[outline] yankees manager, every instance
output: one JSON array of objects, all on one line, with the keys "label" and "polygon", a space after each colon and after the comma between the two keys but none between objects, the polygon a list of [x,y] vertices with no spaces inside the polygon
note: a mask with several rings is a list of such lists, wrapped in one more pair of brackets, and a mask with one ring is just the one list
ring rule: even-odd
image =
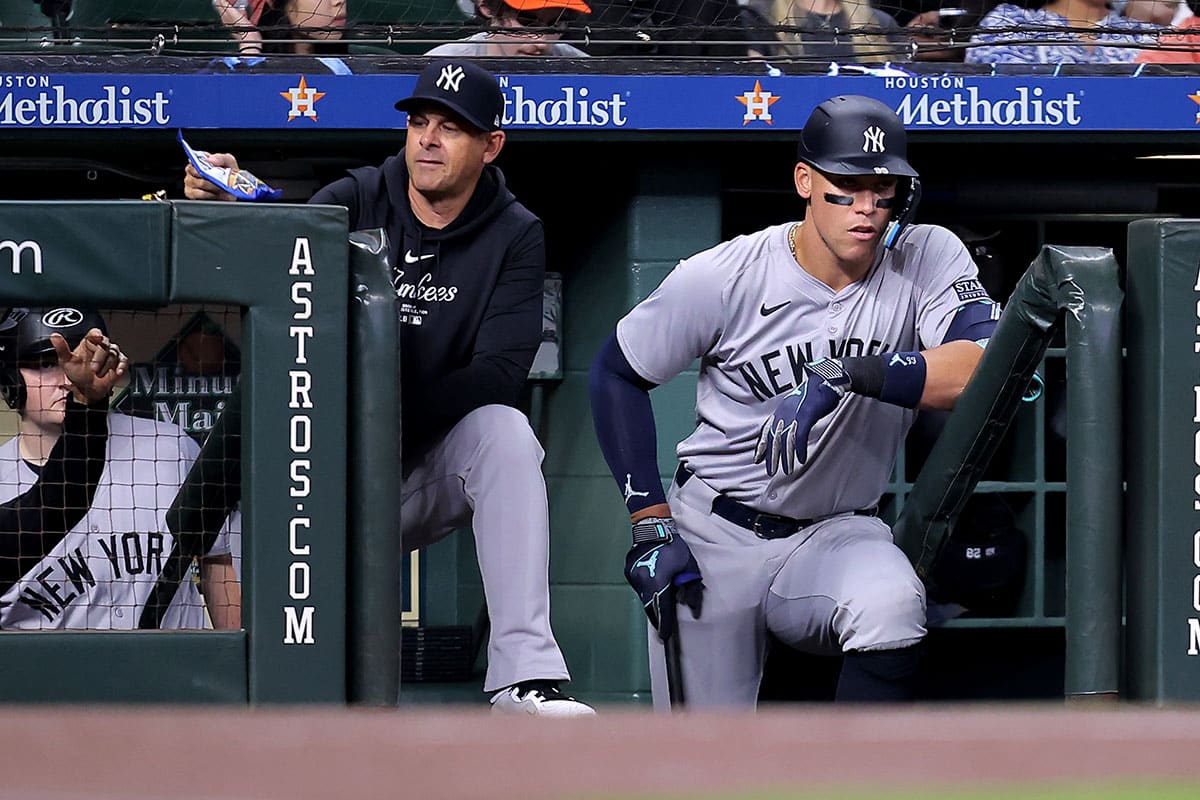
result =
[{"label": "yankees manager", "polygon": [[[309,202],[342,205],[348,209],[351,230],[386,227],[402,341],[401,362],[403,468],[401,536],[406,550],[426,546],[469,524],[472,528],[491,626],[485,687],[495,712],[554,717],[591,717],[595,710],[560,689],[570,676],[550,623],[548,502],[541,463],[544,453],[525,415],[515,408],[541,338],[545,246],[542,222],[514,197],[495,161],[504,146],[504,98],[494,75],[469,60],[451,59],[433,61],[421,71],[413,93],[395,105],[407,114],[405,148],[378,167],[362,167],[318,191]],[[188,166],[184,189],[189,199],[234,199]],[[231,154],[210,155],[219,166],[237,167]]]}]

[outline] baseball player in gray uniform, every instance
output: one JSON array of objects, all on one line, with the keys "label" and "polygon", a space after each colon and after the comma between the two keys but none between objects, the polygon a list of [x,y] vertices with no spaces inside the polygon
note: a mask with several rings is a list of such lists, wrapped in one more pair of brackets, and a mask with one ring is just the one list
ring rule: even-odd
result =
[{"label": "baseball player in gray uniform", "polygon": [[[690,707],[755,707],[770,633],[803,652],[845,656],[836,694],[840,701],[896,701],[912,697],[926,620],[923,585],[875,511],[917,408],[951,408],[975,369],[1000,312],[978,282],[976,267],[960,240],[941,226],[909,224],[920,197],[919,177],[907,161],[904,125],[883,102],[860,96],[839,96],[817,105],[802,131],[794,173],[795,190],[807,204],[806,218],[732,239],[682,261],[652,293],[621,319],[593,363],[590,384],[595,426],[601,446],[631,514],[633,541],[624,572],[650,617],[651,676],[655,707],[669,706],[663,642],[680,645],[679,672]],[[699,359],[695,431],[676,447],[680,465],[666,494],[658,476],[654,421],[648,393]]]},{"label": "baseball player in gray uniform", "polygon": [[[205,628],[211,620],[205,618],[205,598],[213,627],[240,628],[240,590],[232,565],[229,524],[201,560],[200,575],[206,597],[201,596],[188,568],[174,569],[180,546],[166,526],[165,515],[200,447],[181,427],[113,412],[108,417],[107,460],[87,512],[66,530],[43,530],[37,551],[0,562],[0,629],[70,629]],[[102,319],[95,312],[67,307],[44,309],[10,308],[0,321],[0,394],[20,415],[18,434],[0,447],[0,502],[22,494],[37,482],[48,456],[62,434],[68,384],[51,343],[51,333],[60,333],[72,347],[91,329],[106,330]]]}]

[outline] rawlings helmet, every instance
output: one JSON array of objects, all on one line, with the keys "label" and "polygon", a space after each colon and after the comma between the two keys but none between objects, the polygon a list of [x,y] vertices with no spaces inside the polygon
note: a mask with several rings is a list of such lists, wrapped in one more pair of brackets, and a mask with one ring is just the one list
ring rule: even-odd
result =
[{"label": "rawlings helmet", "polygon": [[0,318],[0,394],[11,408],[23,410],[26,400],[26,387],[20,372],[21,367],[41,367],[55,351],[50,341],[50,333],[61,333],[73,349],[91,328],[97,328],[106,333],[106,327],[100,315],[93,310],[70,307],[49,308],[8,308]]},{"label": "rawlings helmet", "polygon": [[903,198],[884,237],[885,245],[892,248],[901,229],[911,221],[920,199],[921,190],[918,172],[906,161],[907,136],[901,119],[884,102],[862,95],[842,95],[822,102],[811,113],[801,133],[797,159],[828,175],[894,175],[898,177],[897,196]]}]

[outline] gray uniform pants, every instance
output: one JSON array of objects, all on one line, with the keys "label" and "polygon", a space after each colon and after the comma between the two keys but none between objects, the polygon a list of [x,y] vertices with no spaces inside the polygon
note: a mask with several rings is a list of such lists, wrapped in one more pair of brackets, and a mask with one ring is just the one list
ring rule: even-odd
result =
[{"label": "gray uniform pants", "polygon": [[492,692],[526,679],[568,680],[570,675],[550,627],[548,561],[549,557],[549,526],[546,489],[541,467],[543,451],[524,414],[509,406],[489,405],[474,410],[457,423],[402,483],[402,543],[407,552],[435,542],[459,528],[471,525],[491,624],[485,691]]},{"label": "gray uniform pants", "polygon": [[[917,643],[925,636],[925,599],[923,586],[903,552],[893,544],[890,528],[878,518],[845,513],[813,524],[785,539],[767,540],[710,512],[715,492],[695,475],[681,487],[673,485],[668,500],[679,531],[697,559],[705,585],[702,617],[696,621],[685,607],[678,612],[682,672],[688,708],[753,708],[756,704],[770,632],[789,645],[806,652],[832,655],[851,650],[895,649]],[[650,666],[655,709],[669,710],[663,647],[650,628]]]}]

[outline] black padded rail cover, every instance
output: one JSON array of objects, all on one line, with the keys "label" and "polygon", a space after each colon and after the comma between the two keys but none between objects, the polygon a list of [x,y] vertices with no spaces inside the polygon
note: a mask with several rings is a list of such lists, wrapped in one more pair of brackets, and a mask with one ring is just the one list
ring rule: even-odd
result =
[{"label": "black padded rail cover", "polygon": [[1068,248],[1046,245],[1017,283],[972,380],[962,394],[913,485],[894,528],[894,539],[908,556],[922,580],[928,581],[930,571],[964,506],[995,453],[1013,419],[1056,330],[1064,310],[1079,314],[1086,300],[1073,271],[1076,266],[1111,251],[1099,248]]}]

